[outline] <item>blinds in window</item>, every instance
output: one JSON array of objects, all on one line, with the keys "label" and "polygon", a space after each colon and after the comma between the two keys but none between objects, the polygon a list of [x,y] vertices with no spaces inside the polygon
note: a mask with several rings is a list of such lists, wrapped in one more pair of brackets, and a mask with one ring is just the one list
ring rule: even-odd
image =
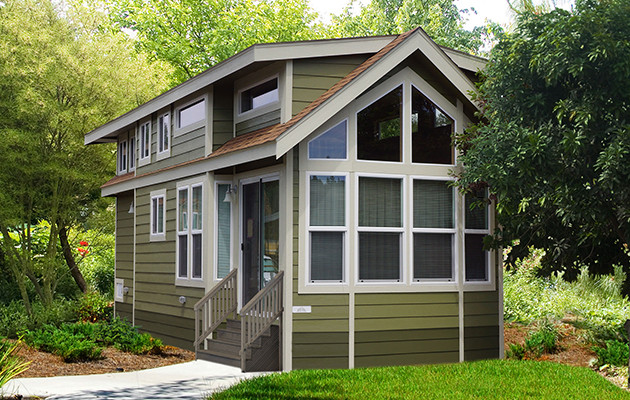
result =
[{"label": "blinds in window", "polygon": [[359,226],[370,227],[401,227],[401,179],[361,177],[359,179]]},{"label": "blinds in window", "polygon": [[453,189],[448,186],[447,182],[441,181],[414,180],[413,191],[414,228],[453,228]]},{"label": "blinds in window", "polygon": [[488,229],[487,221],[488,223],[487,212],[488,209],[487,204],[487,194],[485,189],[465,195],[465,229]]},{"label": "blinds in window", "polygon": [[453,234],[447,233],[414,233],[414,279],[443,279],[450,280],[453,278],[452,257],[451,258]]},{"label": "blinds in window", "polygon": [[359,280],[400,280],[400,240],[401,234],[396,232],[361,232],[359,235]]},{"label": "blinds in window", "polygon": [[311,176],[310,181],[310,226],[341,226],[345,225],[345,177],[341,176]]},{"label": "blinds in window", "polygon": [[343,232],[311,232],[311,281],[337,281],[341,282],[343,279]]}]

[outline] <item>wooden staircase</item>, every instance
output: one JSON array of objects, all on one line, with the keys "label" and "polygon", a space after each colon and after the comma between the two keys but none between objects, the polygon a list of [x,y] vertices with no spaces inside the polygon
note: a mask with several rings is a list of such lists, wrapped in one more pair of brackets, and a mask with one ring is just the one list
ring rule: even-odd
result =
[{"label": "wooden staircase", "polygon": [[[240,367],[242,362],[240,354],[241,346],[241,320],[228,319],[227,322],[217,329],[214,338],[207,341],[207,348],[198,350],[197,358],[205,360],[233,366]],[[252,371],[276,371],[280,369],[279,360],[279,327],[276,325],[272,325],[254,341],[251,344],[245,351],[245,370],[249,372]]]},{"label": "wooden staircase", "polygon": [[237,313],[237,277],[235,269],[194,305],[195,317],[195,351],[197,358],[229,365],[240,367],[242,371],[280,371],[280,334],[281,330],[283,275],[282,270],[240,310],[240,314]]}]

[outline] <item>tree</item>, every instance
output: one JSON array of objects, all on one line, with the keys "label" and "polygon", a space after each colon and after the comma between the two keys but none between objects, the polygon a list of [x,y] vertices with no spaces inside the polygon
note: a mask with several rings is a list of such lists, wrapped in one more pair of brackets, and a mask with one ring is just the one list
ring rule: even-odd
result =
[{"label": "tree", "polygon": [[537,14],[524,12],[519,17],[515,31],[505,36],[493,50],[480,91],[479,101],[483,108],[481,124],[456,140],[464,153],[461,159],[465,167],[457,184],[463,189],[487,185],[497,200],[498,220],[502,228],[488,244],[508,246],[514,239],[521,239],[512,252],[513,257],[523,257],[530,245],[547,250],[543,262],[548,271],[566,269],[571,277],[579,265],[589,265],[592,272],[611,272],[613,263],[630,266],[627,246],[630,240],[630,4],[624,0],[580,0],[573,11],[558,10]]},{"label": "tree", "polygon": [[352,0],[340,15],[333,16],[328,35],[334,37],[386,35],[399,34],[420,26],[433,40],[442,45],[474,54],[480,54],[485,42],[493,40],[494,35],[503,31],[497,24],[491,23],[485,27],[477,27],[472,32],[463,28],[464,15],[472,10],[467,10],[460,11],[453,0],[372,0],[355,15],[353,8],[357,5],[357,0]]},{"label": "tree", "polygon": [[149,54],[153,59],[169,62],[173,67],[172,84],[181,83],[219,62],[256,43],[314,39],[321,37],[320,28],[315,22],[316,14],[310,9],[306,0],[271,0],[265,1],[243,0],[115,0],[112,10],[113,17],[121,27],[132,29],[136,35],[138,49]]},{"label": "tree", "polygon": [[[58,10],[50,0],[11,0],[0,4],[0,163],[0,241],[5,262],[15,276],[27,309],[30,305],[23,277],[28,278],[43,303],[48,305],[54,297],[59,260],[59,239],[71,272],[80,286],[80,274],[73,258],[67,233],[71,227],[83,221],[105,204],[100,197],[99,185],[114,172],[113,148],[106,146],[83,146],[83,137],[85,133],[149,99],[166,87],[165,75],[169,71],[147,62],[146,57],[136,54],[128,37],[109,28],[104,14],[72,3]],[[33,236],[40,221],[47,221],[49,229],[43,251]]]}]

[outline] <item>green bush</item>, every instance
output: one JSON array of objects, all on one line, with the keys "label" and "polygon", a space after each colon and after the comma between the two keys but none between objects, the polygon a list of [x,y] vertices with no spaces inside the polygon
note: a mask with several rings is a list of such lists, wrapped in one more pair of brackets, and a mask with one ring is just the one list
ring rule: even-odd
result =
[{"label": "green bush", "polygon": [[106,345],[112,345],[122,351],[129,352],[134,354],[159,353],[163,345],[161,340],[152,338],[148,333],[139,333],[138,330],[127,322],[119,318],[115,318],[109,323],[104,323],[96,324],[94,336],[97,340],[101,341]]},{"label": "green bush", "polygon": [[47,307],[38,302],[32,303],[33,316],[29,317],[22,301],[14,301],[6,305],[0,305],[0,336],[16,338],[23,332],[27,330],[35,330],[47,325],[53,325],[57,326],[63,323],[76,321],[76,302],[62,299],[56,299],[53,304]]},{"label": "green bush", "polygon": [[79,298],[77,310],[77,316],[80,321],[87,321],[91,322],[104,321],[109,321],[113,315],[113,302],[109,300],[104,296],[95,292],[89,292],[84,294]]},{"label": "green bush", "polygon": [[544,353],[552,353],[556,351],[558,347],[557,341],[558,339],[558,332],[551,322],[547,321],[542,324],[538,330],[531,332],[525,340],[525,350],[536,357],[540,357]]},{"label": "green bush", "polygon": [[595,346],[592,348],[598,357],[597,364],[600,366],[605,365],[624,366],[628,366],[629,350],[628,344],[617,340],[605,340],[605,347]]},{"label": "green bush", "polygon": [[102,348],[97,343],[87,336],[83,335],[82,328],[76,325],[87,325],[85,324],[64,324],[59,328],[52,325],[47,325],[35,331],[30,331],[25,334],[24,338],[26,343],[35,348],[58,355],[66,362],[87,361],[99,359],[102,357]]},{"label": "green bush", "polygon": [[506,358],[509,359],[518,360],[522,360],[525,356],[526,352],[525,347],[519,344],[510,343],[509,348],[506,352]]}]

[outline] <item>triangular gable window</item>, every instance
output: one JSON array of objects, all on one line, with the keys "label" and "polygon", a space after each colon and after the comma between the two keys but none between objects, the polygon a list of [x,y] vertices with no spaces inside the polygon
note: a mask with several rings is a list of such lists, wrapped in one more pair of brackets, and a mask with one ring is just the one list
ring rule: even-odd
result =
[{"label": "triangular gable window", "polygon": [[452,119],[443,112],[417,89],[412,86],[412,113],[411,117],[412,129],[412,162],[417,163],[442,164],[454,164],[454,154],[451,137],[453,132],[454,123]]}]

